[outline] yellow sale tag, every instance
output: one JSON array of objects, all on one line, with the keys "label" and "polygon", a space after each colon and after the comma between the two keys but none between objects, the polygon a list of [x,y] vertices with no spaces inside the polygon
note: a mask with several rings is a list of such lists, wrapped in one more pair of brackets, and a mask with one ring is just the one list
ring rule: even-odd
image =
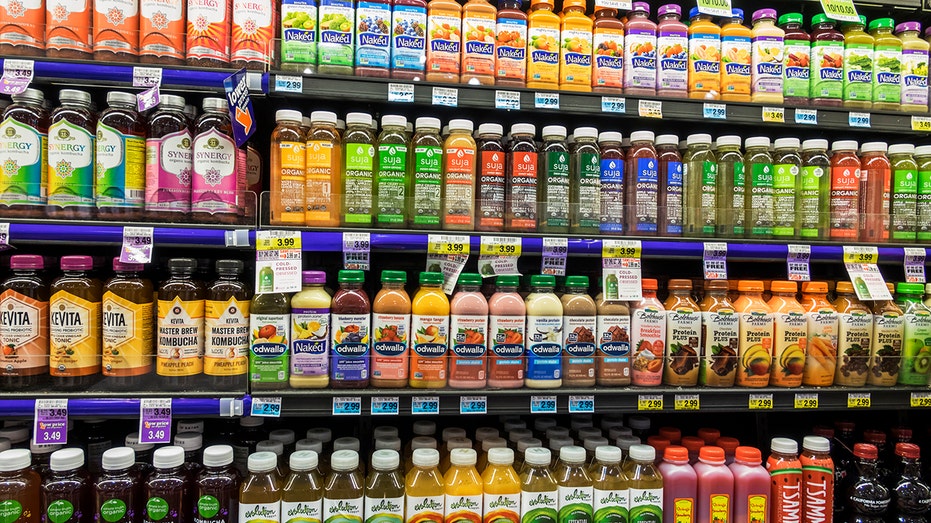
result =
[{"label": "yellow sale tag", "polygon": [[663,410],[664,404],[663,395],[642,395],[644,394],[638,396],[638,411],[652,411]]},{"label": "yellow sale tag", "polygon": [[769,410],[773,409],[773,394],[750,394],[749,399],[748,406],[750,410]]},{"label": "yellow sale tag", "polygon": [[910,399],[910,407],[915,408],[927,408],[931,407],[931,393],[927,392],[912,392]]},{"label": "yellow sale tag", "polygon": [[762,119],[764,122],[777,123],[785,123],[785,109],[780,107],[763,107],[762,112]]},{"label": "yellow sale tag", "polygon": [[268,234],[257,234],[256,241],[256,250],[263,251],[287,249],[301,249],[301,233],[298,231],[267,231]]},{"label": "yellow sale tag", "polygon": [[700,410],[700,398],[698,394],[687,394],[683,395],[677,394],[675,397],[675,401],[674,406],[675,410],[687,410],[691,411]]},{"label": "yellow sale tag", "polygon": [[607,239],[602,241],[603,247],[602,258],[641,258],[642,244],[640,240],[609,240]]},{"label": "yellow sale tag", "polygon": [[470,254],[470,237],[461,235],[436,235],[432,234],[428,236],[428,254],[441,255],[447,255]]},{"label": "yellow sale tag", "polygon": [[911,116],[911,127],[913,131],[927,132],[931,132],[931,117],[915,116]]},{"label": "yellow sale tag", "polygon": [[480,251],[480,255],[485,256],[500,256],[517,257],[521,256],[521,252],[522,245],[521,238],[516,237],[493,236],[495,237],[482,237]]},{"label": "yellow sale tag", "polygon": [[873,246],[844,246],[844,263],[870,264],[874,264],[878,263],[878,248]]},{"label": "yellow sale tag", "polygon": [[848,393],[847,404],[847,408],[870,408],[871,404],[871,397],[870,393]]},{"label": "yellow sale tag", "polygon": [[796,393],[794,400],[794,409],[817,409],[819,405],[818,393]]}]

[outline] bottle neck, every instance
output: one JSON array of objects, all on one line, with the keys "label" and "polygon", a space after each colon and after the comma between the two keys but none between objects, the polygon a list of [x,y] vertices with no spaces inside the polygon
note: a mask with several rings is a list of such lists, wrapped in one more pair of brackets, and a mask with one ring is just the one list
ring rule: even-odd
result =
[{"label": "bottle neck", "polygon": [[464,292],[468,292],[472,293],[480,291],[480,287],[475,285],[460,285],[460,291]]},{"label": "bottle neck", "polygon": [[346,290],[358,290],[362,288],[362,282],[340,282],[340,288]]},{"label": "bottle neck", "polygon": [[69,269],[63,271],[64,276],[74,278],[82,278],[87,276],[86,271],[82,270]]},{"label": "bottle neck", "polygon": [[404,288],[404,283],[400,282],[382,282],[382,288],[388,290],[400,290]]},{"label": "bottle neck", "polygon": [[906,458],[902,458],[901,463],[901,472],[904,477],[914,478],[918,478],[921,474],[921,470],[920,461],[914,459]]}]

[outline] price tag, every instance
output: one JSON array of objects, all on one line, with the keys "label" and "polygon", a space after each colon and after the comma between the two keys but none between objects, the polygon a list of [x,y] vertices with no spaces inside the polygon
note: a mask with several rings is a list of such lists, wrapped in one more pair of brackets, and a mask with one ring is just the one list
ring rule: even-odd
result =
[{"label": "price tag", "polygon": [[412,400],[412,405],[411,410],[413,415],[434,415],[439,414],[439,397],[435,396],[428,397],[414,397]]},{"label": "price tag", "polygon": [[850,127],[871,128],[871,117],[870,113],[854,112],[850,112],[848,118],[848,124]]},{"label": "price tag", "polygon": [[847,408],[871,408],[871,394],[867,392],[865,393],[848,393],[847,402]]},{"label": "price tag", "polygon": [[762,118],[763,122],[774,123],[785,123],[785,109],[781,107],[762,107]]},{"label": "price tag", "polygon": [[460,398],[460,414],[481,414],[483,415],[487,413],[487,396],[464,396]]},{"label": "price tag", "polygon": [[171,436],[172,402],[170,398],[142,398],[140,404],[139,443],[171,443]]},{"label": "price tag", "polygon": [[531,414],[555,414],[557,411],[557,400],[556,396],[531,396],[531,406],[530,408]]},{"label": "price tag", "polygon": [[122,249],[120,255],[120,263],[146,264],[151,262],[154,232],[152,227],[146,227],[124,226],[123,231],[123,238]]},{"label": "price tag", "polygon": [[811,249],[809,245],[793,245],[788,245],[787,266],[788,279],[791,281],[801,281],[805,282],[810,281],[810,265]]},{"label": "price tag", "polygon": [[706,119],[726,119],[726,104],[712,103],[703,103],[703,117]]},{"label": "price tag", "polygon": [[343,232],[343,249],[344,269],[370,271],[370,256],[371,244],[370,233],[361,233]]},{"label": "price tag", "polygon": [[931,408],[931,392],[912,392],[910,396],[910,407],[915,408]]},{"label": "price tag", "polygon": [[34,75],[34,60],[26,60],[3,58],[3,72],[0,78],[0,94],[12,95],[24,92],[30,84]]},{"label": "price tag", "polygon": [[68,399],[36,399],[35,406],[33,441],[37,444],[66,444],[68,428]]},{"label": "price tag", "polygon": [[332,401],[332,415],[361,415],[361,397],[334,397]]},{"label": "price tag", "polygon": [[608,113],[626,113],[626,98],[620,97],[603,96],[601,99],[601,111]]},{"label": "price tag", "polygon": [[638,411],[654,411],[663,410],[664,404],[664,400],[662,395],[639,394],[638,397],[638,402],[637,407]]},{"label": "price tag", "polygon": [[702,13],[718,17],[729,17],[732,15],[731,2],[730,0],[698,0],[697,3],[698,11]]},{"label": "price tag", "polygon": [[904,248],[904,265],[906,280],[909,283],[926,283],[926,278],[925,270],[926,252],[924,248]]},{"label": "price tag", "polygon": [[817,393],[796,393],[794,399],[794,409],[817,409],[819,405],[819,398]]},{"label": "price tag", "polygon": [[511,110],[519,110],[521,102],[521,93],[517,91],[506,91],[496,90],[495,95],[495,105],[496,109]]},{"label": "price tag", "polygon": [[253,397],[251,407],[250,415],[256,417],[280,417],[281,413],[281,405],[282,401],[281,397],[267,397],[263,398],[259,397]]},{"label": "price tag", "polygon": [[160,86],[162,79],[162,69],[157,67],[143,67],[135,66],[133,69],[133,87],[143,87],[147,89],[137,94],[137,107],[140,112],[150,109],[156,106],[160,103]]},{"label": "price tag", "polygon": [[750,394],[749,397],[748,408],[751,410],[769,410],[773,409],[773,394]]},{"label": "price tag", "polygon": [[921,116],[911,116],[911,127],[913,131],[926,132],[931,132],[931,117]]},{"label": "price tag", "polygon": [[433,87],[432,92],[432,104],[441,106],[454,107],[458,106],[458,88],[437,87]]},{"label": "price tag", "polygon": [[444,276],[444,292],[451,295],[459,276],[468,260],[470,250],[470,237],[455,235],[436,235],[430,234],[428,238],[428,253],[426,270],[430,272],[441,272]]},{"label": "price tag", "polygon": [[560,100],[559,93],[537,92],[534,95],[534,107],[540,109],[547,109],[558,110],[560,107]]},{"label": "price tag", "polygon": [[519,275],[517,263],[521,253],[521,238],[517,237],[489,236],[483,236],[481,240],[480,255],[478,262],[478,271],[483,277],[493,277],[503,275]]},{"label": "price tag", "polygon": [[857,11],[852,0],[821,0],[821,5],[825,14],[831,19],[846,22],[857,22],[859,19]]},{"label": "price tag", "polygon": [[303,76],[275,75],[275,86],[274,88],[276,92],[299,93],[303,92]]},{"label": "price tag", "polygon": [[795,124],[814,125],[818,124],[817,109],[795,109]]},{"label": "price tag", "polygon": [[441,255],[453,255],[462,254],[466,255],[470,254],[470,237],[463,235],[452,235],[430,234],[428,237],[428,245],[427,250],[428,254]]},{"label": "price tag", "polygon": [[649,118],[656,118],[661,119],[663,118],[662,107],[662,102],[658,100],[646,100],[640,99],[638,105],[638,113],[640,117]]},{"label": "price tag", "polygon": [[0,225],[0,251],[6,250],[11,247],[10,242],[10,224],[7,222],[2,222]]},{"label": "price tag", "polygon": [[302,253],[301,246],[301,234],[297,231],[261,230],[256,232],[256,283],[255,288],[257,293],[278,293],[297,292],[301,290]]},{"label": "price tag", "polygon": [[565,238],[544,238],[543,242],[541,268],[541,273],[544,274],[558,276],[565,276],[568,253],[568,240]]},{"label": "price tag", "polygon": [[615,9],[619,10],[628,11],[632,9],[632,0],[595,0],[595,7],[603,7],[611,9]]},{"label": "price tag", "polygon": [[642,245],[639,240],[621,240],[603,239],[602,244],[602,278],[605,301],[633,301],[642,299],[641,270],[641,259]]},{"label": "price tag", "polygon": [[695,411],[700,410],[700,398],[698,394],[675,394],[674,409],[678,410]]},{"label": "price tag", "polygon": [[722,242],[705,242],[703,253],[703,266],[705,279],[712,280],[727,280],[727,266],[726,262],[727,248],[727,244]]},{"label": "price tag", "polygon": [[577,413],[593,413],[595,408],[595,399],[593,395],[583,395],[581,396],[569,396],[568,409],[570,414]]},{"label": "price tag", "polygon": [[395,396],[393,397],[373,397],[371,403],[371,415],[399,415],[399,397]]},{"label": "price tag", "polygon": [[392,83],[388,83],[388,102],[413,103],[414,101],[414,84]]},{"label": "price tag", "polygon": [[892,298],[886,286],[885,282],[877,264],[879,257],[877,247],[869,246],[844,246],[844,263],[855,291],[859,299],[867,301],[876,300],[891,300]]}]

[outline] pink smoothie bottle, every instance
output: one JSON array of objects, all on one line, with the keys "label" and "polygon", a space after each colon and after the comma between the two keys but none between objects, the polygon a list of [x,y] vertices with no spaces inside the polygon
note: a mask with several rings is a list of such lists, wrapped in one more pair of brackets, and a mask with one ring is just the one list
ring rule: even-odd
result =
[{"label": "pink smoothie bottle", "polygon": [[713,523],[723,521],[730,521],[734,492],[734,477],[732,472],[725,464],[725,458],[723,448],[712,446],[706,446],[701,448],[699,455],[699,462],[693,466],[698,477],[697,510],[696,522],[701,523]]},{"label": "pink smoothie bottle", "polygon": [[680,98],[688,98],[688,27],[680,21],[681,13],[681,6],[674,4],[668,4],[660,7],[658,11],[657,38],[657,69],[656,94],[660,96]]},{"label": "pink smoothie bottle", "polygon": [[768,471],[762,465],[762,456],[759,449],[747,446],[739,446],[735,452],[734,461],[729,467],[734,477],[733,521],[737,522],[766,521],[769,513],[770,476]]},{"label": "pink smoothie bottle", "polygon": [[488,318],[489,308],[487,300],[480,291],[482,280],[481,275],[474,273],[462,273],[458,279],[459,290],[453,297],[450,303],[449,377],[448,386],[452,388],[471,389],[484,388],[486,384]]},{"label": "pink smoothie bottle", "polygon": [[664,452],[663,461],[658,467],[664,482],[663,508],[664,522],[685,522],[694,523],[696,519],[697,475],[693,467],[689,465],[687,448],[680,446],[668,446]]},{"label": "pink smoothie bottle", "polygon": [[496,291],[488,301],[489,318],[488,341],[488,367],[487,386],[493,388],[522,388],[524,383],[524,344],[526,324],[526,307],[523,299],[518,292],[519,276],[498,276]]}]

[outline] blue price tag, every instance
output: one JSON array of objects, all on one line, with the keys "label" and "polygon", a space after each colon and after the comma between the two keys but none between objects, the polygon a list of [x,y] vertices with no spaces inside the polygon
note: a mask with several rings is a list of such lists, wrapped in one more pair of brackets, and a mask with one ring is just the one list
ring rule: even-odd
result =
[{"label": "blue price tag", "polygon": [[267,398],[262,398],[254,397],[252,400],[250,415],[257,417],[280,417],[281,413],[281,397]]},{"label": "blue price tag", "polygon": [[389,83],[388,86],[388,102],[414,103],[414,86],[411,84]]},{"label": "blue price tag", "polygon": [[458,89],[454,88],[437,87],[433,87],[432,94],[432,101],[433,105],[438,105],[443,106],[454,107],[458,107]]},{"label": "blue price tag", "polygon": [[497,90],[495,94],[495,105],[496,109],[511,110],[520,110],[521,93],[517,91],[505,91]]},{"label": "blue price tag", "polygon": [[535,95],[535,108],[550,109],[560,109],[560,104],[559,93],[543,93],[537,92]]},{"label": "blue price tag", "polygon": [[411,408],[412,414],[418,415],[419,414],[424,415],[439,414],[439,397],[433,396],[431,397],[416,397],[412,399],[412,404]]},{"label": "blue price tag", "polygon": [[593,413],[595,404],[594,395],[589,395],[585,396],[569,396],[569,413]]},{"label": "blue price tag", "polygon": [[795,109],[795,122],[798,124],[813,125],[817,125],[818,121],[816,109]]},{"label": "blue price tag", "polygon": [[556,396],[531,396],[531,414],[557,413],[557,407]]},{"label": "blue price tag", "polygon": [[707,119],[726,119],[726,104],[710,103],[703,103],[703,117]]},{"label": "blue price tag", "polygon": [[399,397],[373,397],[371,404],[371,415],[395,415],[399,414]]},{"label": "blue price tag", "polygon": [[871,128],[871,117],[870,113],[854,112],[849,113],[848,123],[850,127],[854,127]]},{"label": "blue price tag", "polygon": [[464,396],[460,398],[460,414],[487,414],[487,396]]},{"label": "blue price tag", "polygon": [[275,91],[278,92],[301,93],[303,90],[303,78],[299,76],[275,75]]},{"label": "blue price tag", "polygon": [[604,96],[601,100],[601,111],[611,113],[626,113],[626,98],[620,97],[614,97]]},{"label": "blue price tag", "polygon": [[332,415],[361,415],[361,397],[334,397],[332,405]]}]

